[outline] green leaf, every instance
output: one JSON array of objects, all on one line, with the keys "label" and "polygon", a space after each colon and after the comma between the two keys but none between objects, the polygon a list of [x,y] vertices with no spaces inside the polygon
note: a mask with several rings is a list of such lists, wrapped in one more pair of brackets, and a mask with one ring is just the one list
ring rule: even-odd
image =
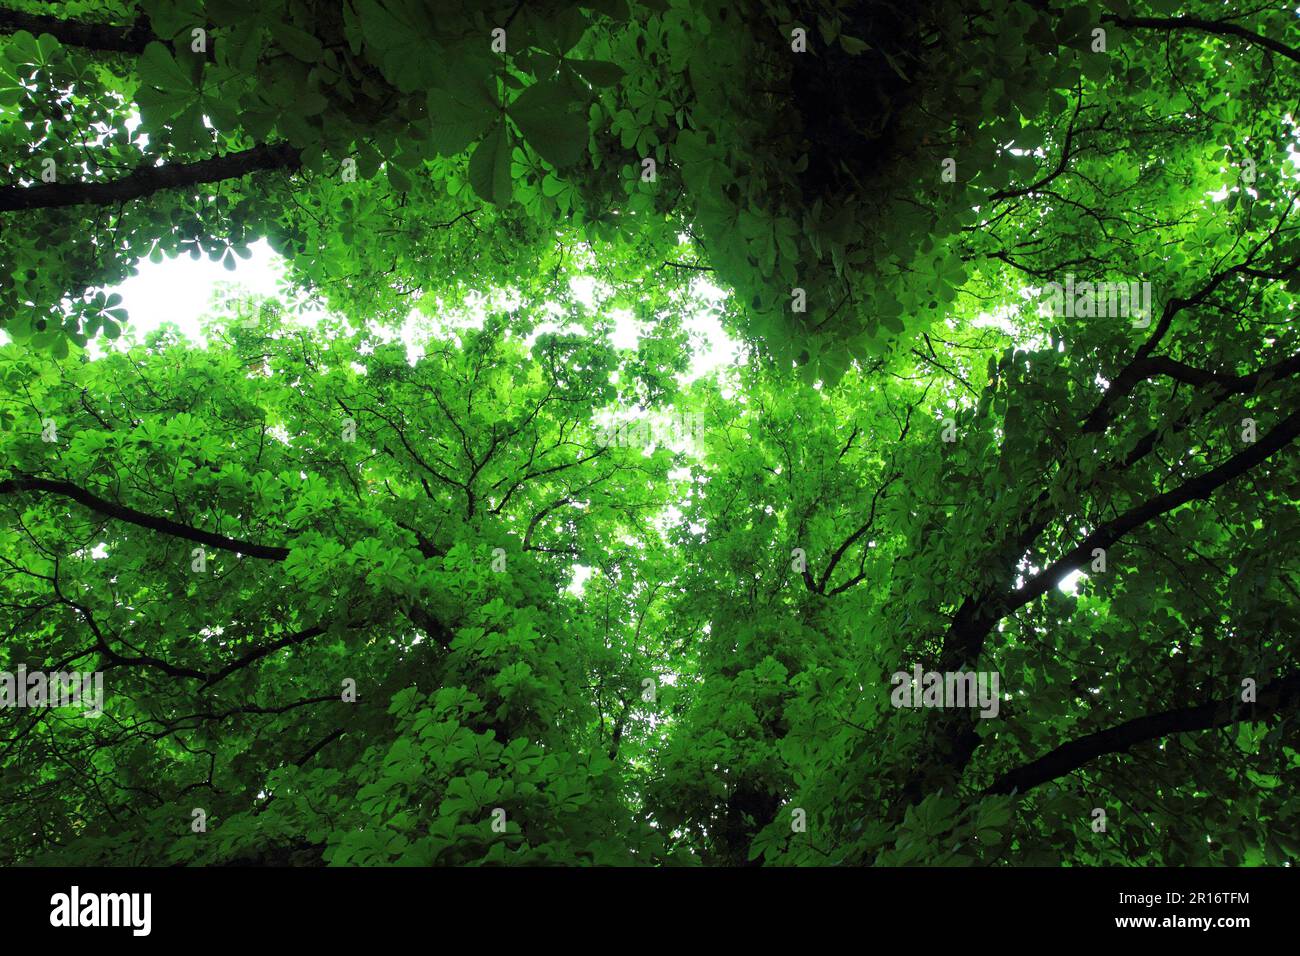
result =
[{"label": "green leaf", "polygon": [[588,21],[577,5],[565,7],[552,21],[541,24],[542,45],[556,53],[562,55],[578,43],[587,29]]},{"label": "green leaf", "polygon": [[322,58],[324,50],[320,41],[314,36],[296,27],[277,21],[271,23],[269,28],[274,38],[284,50],[299,60],[310,63],[318,62]]},{"label": "green leaf", "polygon": [[386,167],[386,173],[390,184],[397,192],[406,192],[410,190],[411,186],[411,180],[402,169],[395,164],[389,163]]},{"label": "green leaf", "polygon": [[500,207],[508,204],[512,197],[512,186],[510,174],[510,147],[505,125],[498,125],[481,140],[471,157],[468,171],[470,184],[479,197]]},{"label": "green leaf", "polygon": [[609,87],[618,84],[625,74],[625,70],[620,66],[611,62],[599,60],[583,60],[573,59],[564,61],[584,79],[595,87]]},{"label": "green leaf", "polygon": [[18,66],[27,66],[39,64],[41,60],[41,53],[36,38],[30,33],[24,30],[19,30],[8,38],[8,43],[2,48],[9,63]]},{"label": "green leaf", "polygon": [[468,90],[458,89],[454,90],[432,89],[427,95],[431,145],[439,155],[448,156],[457,155],[481,137],[499,115],[499,105],[475,84],[475,88]]},{"label": "green leaf", "polygon": [[138,61],[138,70],[141,82],[161,91],[190,91],[194,88],[189,75],[177,62],[168,48],[160,42],[154,41],[148,44]]},{"label": "green leaf", "polygon": [[412,0],[354,0],[356,10],[360,17],[366,45],[374,62],[378,64],[385,77],[402,92],[410,92],[419,88],[429,72],[428,59],[440,53],[425,6]]},{"label": "green leaf", "polygon": [[509,113],[529,144],[539,155],[558,168],[573,165],[586,150],[588,135],[584,104],[575,98],[568,89],[556,81],[543,81],[531,86],[518,96],[510,106]]}]

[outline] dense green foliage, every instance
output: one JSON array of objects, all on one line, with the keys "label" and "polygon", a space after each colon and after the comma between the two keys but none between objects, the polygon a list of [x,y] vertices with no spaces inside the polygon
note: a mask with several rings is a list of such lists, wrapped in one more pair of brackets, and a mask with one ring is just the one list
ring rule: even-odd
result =
[{"label": "dense green foliage", "polygon": [[[1296,103],[1300,103],[1300,18],[1284,4],[1010,0],[498,3],[401,0],[3,0],[0,30],[0,671],[102,671],[104,715],[67,708],[0,708],[0,862],[442,864],[1277,864],[1299,858],[1300,548],[1299,232]],[[329,310],[314,328],[297,323],[289,305],[245,296],[216,306],[197,344],[169,327],[138,337],[112,288],[140,263],[186,253],[234,263],[264,236],[289,262],[298,298]],[[999,675],[998,710],[897,707],[893,675],[914,669]],[[687,314],[710,307],[749,348],[742,363],[690,381]],[[638,349],[613,348],[608,335],[619,309],[645,323]],[[608,428],[609,417],[677,425],[673,442]],[[413,313],[428,321],[410,350],[393,332]],[[704,275],[727,295],[708,306]]]}]

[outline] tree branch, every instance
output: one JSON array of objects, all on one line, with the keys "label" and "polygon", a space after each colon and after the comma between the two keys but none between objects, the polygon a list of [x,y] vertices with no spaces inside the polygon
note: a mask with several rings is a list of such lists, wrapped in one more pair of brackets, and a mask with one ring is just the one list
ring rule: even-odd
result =
[{"label": "tree branch", "polygon": [[847,550],[873,527],[876,518],[877,506],[881,498],[886,496],[887,490],[893,483],[901,478],[901,473],[896,473],[878,487],[873,495],[867,520],[845,539],[833,554],[815,587],[816,593],[823,594],[835,569]]},{"label": "tree branch", "polygon": [[1223,36],[1237,37],[1272,51],[1300,64],[1300,51],[1269,37],[1258,34],[1233,23],[1183,16],[1165,18],[1149,17],[1122,17],[1112,14],[1102,15],[1101,23],[1110,23],[1127,29],[1142,28],[1197,31]]},{"label": "tree branch", "polygon": [[1095,548],[1106,548],[1128,532],[1177,507],[1196,499],[1208,499],[1218,488],[1256,466],[1300,436],[1300,410],[1291,414],[1259,441],[1209,471],[1189,480],[1175,489],[1156,496],[1099,527],[1051,565],[1032,578],[1013,594],[1003,614],[1009,614],[1045,592],[1086,561]]},{"label": "tree branch", "polygon": [[1139,744],[1180,733],[1212,729],[1226,726],[1242,720],[1251,721],[1300,707],[1300,671],[1294,671],[1260,688],[1254,705],[1244,704],[1235,696],[1216,702],[1143,716],[1068,742],[1033,761],[1003,774],[985,791],[985,795],[1021,793],[1041,784],[1065,775],[1104,755],[1124,752]]},{"label": "tree branch", "polygon": [[70,482],[29,476],[0,480],[0,496],[25,491],[58,495],[76,502],[102,515],[222,550],[273,561],[282,561],[289,555],[289,548],[256,544],[191,527],[167,518],[154,516],[103,498]]},{"label": "tree branch", "polygon": [[[1098,527],[1069,551],[1008,596],[990,590],[964,599],[944,636],[940,670],[958,670],[963,664],[974,664],[983,649],[985,639],[996,624],[1043,594],[1091,557],[1093,548],[1106,548],[1127,533],[1181,505],[1196,499],[1208,499],[1218,488],[1250,470],[1300,436],[1300,410],[1287,417],[1259,441],[1210,470],[1165,493],[1159,494]],[[937,740],[946,740],[948,745],[937,750],[938,757],[926,772],[916,774],[905,789],[906,803],[915,802],[930,783],[930,775],[938,773],[952,778],[961,776],[981,741],[975,730],[973,712],[955,709],[934,711],[933,722]]]},{"label": "tree branch", "polygon": [[254,172],[276,169],[296,170],[300,161],[300,151],[285,142],[273,145],[261,144],[246,150],[188,163],[172,163],[154,166],[140,166],[127,176],[118,179],[96,182],[49,183],[40,185],[0,187],[0,213],[21,210],[65,207],[86,204],[105,204],[131,201],[159,191],[239,178]]},{"label": "tree branch", "polygon": [[48,33],[65,46],[75,46],[99,51],[141,54],[148,42],[155,39],[147,17],[141,16],[130,26],[61,19],[57,17],[0,9],[0,33],[28,32],[35,36]]}]

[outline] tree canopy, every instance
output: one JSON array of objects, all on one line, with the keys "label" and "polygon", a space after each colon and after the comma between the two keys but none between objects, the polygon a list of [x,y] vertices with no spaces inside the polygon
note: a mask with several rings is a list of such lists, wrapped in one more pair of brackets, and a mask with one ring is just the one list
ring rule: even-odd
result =
[{"label": "tree canopy", "polygon": [[[0,0],[0,672],[102,673],[103,710],[0,702],[0,862],[45,863],[896,865],[1281,864],[1299,859],[1300,394],[1299,19],[1287,5],[1165,0],[928,0],[477,2],[402,0]],[[171,326],[139,333],[114,287],[148,261],[207,256],[232,268],[263,238],[287,261],[293,296],[214,300],[198,342]],[[708,310],[746,346],[742,361],[693,378],[690,316]],[[610,341],[616,314],[641,323],[636,349]]]}]

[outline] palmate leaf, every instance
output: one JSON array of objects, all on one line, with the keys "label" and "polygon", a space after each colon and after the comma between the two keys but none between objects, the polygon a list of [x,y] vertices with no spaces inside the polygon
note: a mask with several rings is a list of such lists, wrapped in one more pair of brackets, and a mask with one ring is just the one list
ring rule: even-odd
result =
[{"label": "palmate leaf", "polygon": [[553,20],[537,22],[537,35],[541,45],[556,54],[563,55],[576,45],[586,31],[588,24],[587,18],[576,5],[566,7]]},{"label": "palmate leaf", "polygon": [[437,153],[444,156],[456,155],[480,138],[499,115],[499,105],[486,89],[473,82],[468,89],[459,87],[448,90],[439,88],[431,89],[427,95],[427,102],[431,144]]},{"label": "palmate leaf", "polygon": [[560,168],[574,164],[585,151],[587,144],[587,125],[585,117],[585,104],[564,85],[554,80],[546,80],[530,86],[510,104],[509,113],[530,146],[541,156],[553,165]]},{"label": "palmate leaf", "polygon": [[13,107],[18,105],[28,94],[13,74],[5,66],[0,60],[0,107]]},{"label": "palmate leaf", "polygon": [[428,10],[415,0],[354,0],[365,44],[389,81],[401,91],[408,92],[419,89],[429,73],[428,58],[439,51]]},{"label": "palmate leaf", "polygon": [[312,63],[319,61],[323,55],[323,46],[315,36],[297,27],[280,22],[273,22],[270,26],[270,30],[277,43],[287,52],[301,61]]},{"label": "palmate leaf", "polygon": [[187,39],[192,28],[207,22],[200,0],[142,0],[141,6],[149,19],[150,27],[154,34],[167,40],[178,38]]},{"label": "palmate leaf", "polygon": [[[138,71],[141,85],[135,97],[146,122],[161,124],[172,120],[197,101],[199,94],[190,74],[178,63],[165,45],[156,41],[149,43],[139,60]],[[193,119],[184,122],[185,129],[180,135],[182,145],[193,145]]]},{"label": "palmate leaf", "polygon": [[[5,60],[16,67],[27,68],[35,66],[44,62],[44,56],[41,48],[36,38],[29,31],[19,30],[10,36],[2,54]],[[26,76],[31,74],[31,69],[23,69],[19,75]]]},{"label": "palmate leaf", "polygon": [[504,124],[500,124],[487,134],[479,143],[471,157],[469,164],[469,182],[480,198],[499,206],[507,205],[512,197],[512,187],[510,173],[510,146],[508,132]]},{"label": "palmate leaf", "polygon": [[609,87],[614,86],[625,76],[626,72],[620,65],[608,61],[596,60],[570,59],[563,61],[585,80],[596,87]]},{"label": "palmate leaf", "polygon": [[176,61],[171,51],[162,43],[155,41],[148,44],[140,58],[138,68],[141,82],[158,90],[169,91],[192,90],[193,86],[190,76]]}]

